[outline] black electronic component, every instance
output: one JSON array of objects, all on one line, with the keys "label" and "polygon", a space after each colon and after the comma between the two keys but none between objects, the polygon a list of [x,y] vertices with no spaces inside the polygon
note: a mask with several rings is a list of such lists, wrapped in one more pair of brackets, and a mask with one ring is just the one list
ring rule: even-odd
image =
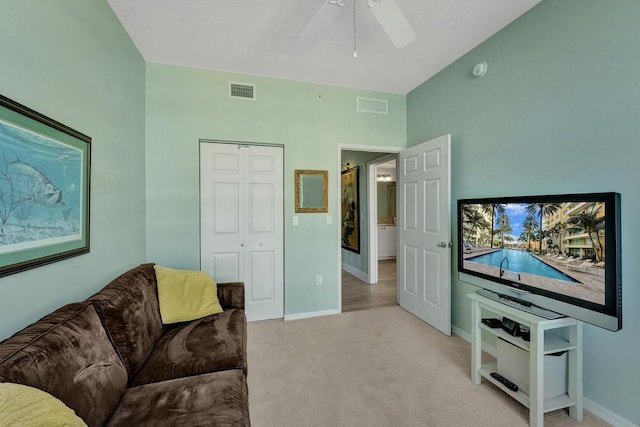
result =
[{"label": "black electronic component", "polygon": [[483,320],[482,318],[482,323],[488,326],[493,329],[502,327],[502,322],[500,319],[494,318],[484,318]]},{"label": "black electronic component", "polygon": [[520,324],[508,318],[504,317],[503,317],[501,326],[504,331],[513,336],[516,337],[520,335]]}]

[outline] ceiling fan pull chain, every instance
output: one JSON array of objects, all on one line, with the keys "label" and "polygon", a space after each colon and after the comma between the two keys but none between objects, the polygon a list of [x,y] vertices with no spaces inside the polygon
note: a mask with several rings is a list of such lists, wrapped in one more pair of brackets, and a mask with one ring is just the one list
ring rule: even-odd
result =
[{"label": "ceiling fan pull chain", "polygon": [[356,37],[356,1],[358,0],[353,0],[353,5],[354,19],[353,17],[354,27],[353,40],[354,44],[353,55],[354,59],[357,58],[357,54]]}]

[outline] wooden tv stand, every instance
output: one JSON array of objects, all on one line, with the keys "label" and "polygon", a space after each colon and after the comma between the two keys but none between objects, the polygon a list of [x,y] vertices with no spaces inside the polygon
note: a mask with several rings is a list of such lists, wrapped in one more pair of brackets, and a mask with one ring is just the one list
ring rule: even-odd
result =
[{"label": "wooden tv stand", "polygon": [[[543,426],[544,413],[568,407],[571,418],[582,422],[583,414],[583,363],[582,344],[583,322],[567,317],[555,319],[546,319],[472,292],[468,297],[472,300],[471,379],[474,384],[480,384],[483,377],[528,408],[530,412],[530,427]],[[528,352],[529,356],[529,396],[521,390],[514,392],[489,375],[497,370],[496,363],[481,365],[482,331],[500,338]],[[567,364],[567,393],[544,400],[544,356],[562,351],[568,351]],[[501,329],[493,329],[482,323],[481,319],[488,317],[500,318],[506,317],[530,328],[530,341],[526,342],[521,337],[513,337]],[[558,334],[559,332],[569,339],[564,338]]]}]

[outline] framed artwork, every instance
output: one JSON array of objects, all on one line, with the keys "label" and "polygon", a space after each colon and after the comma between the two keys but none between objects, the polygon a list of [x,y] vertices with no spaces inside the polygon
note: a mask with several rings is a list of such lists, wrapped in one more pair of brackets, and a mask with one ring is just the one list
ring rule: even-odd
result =
[{"label": "framed artwork", "polygon": [[360,235],[359,212],[359,194],[358,189],[359,187],[358,166],[342,171],[341,178],[341,189],[342,193],[341,202],[342,229],[341,233],[342,239],[342,248],[352,251],[356,253],[360,253]]},{"label": "framed artwork", "polygon": [[89,252],[90,150],[91,138],[9,99],[0,94],[0,276],[5,276]]}]

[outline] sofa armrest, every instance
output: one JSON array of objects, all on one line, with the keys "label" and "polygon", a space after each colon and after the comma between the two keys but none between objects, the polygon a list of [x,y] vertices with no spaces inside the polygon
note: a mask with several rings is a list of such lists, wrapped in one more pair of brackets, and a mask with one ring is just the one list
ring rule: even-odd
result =
[{"label": "sofa armrest", "polygon": [[244,282],[229,282],[225,283],[217,283],[217,293],[220,304],[224,308],[231,308],[244,309],[245,305],[245,293]]}]

